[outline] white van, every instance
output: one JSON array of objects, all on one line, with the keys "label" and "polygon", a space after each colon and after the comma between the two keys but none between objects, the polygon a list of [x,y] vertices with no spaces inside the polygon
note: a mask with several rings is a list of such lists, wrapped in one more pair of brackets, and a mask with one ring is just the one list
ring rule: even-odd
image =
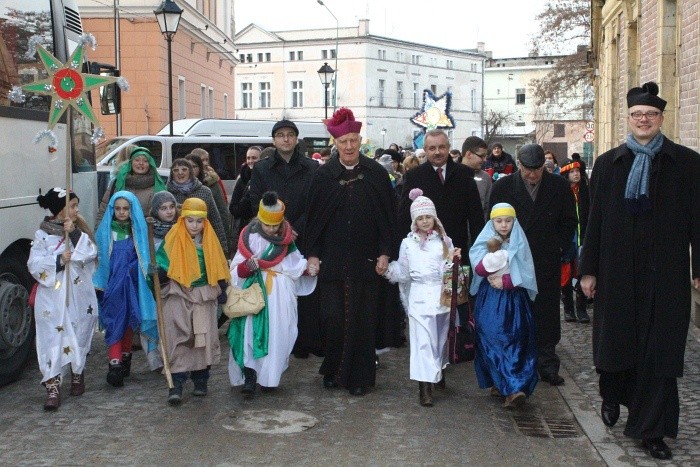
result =
[{"label": "white van", "polygon": [[217,172],[223,181],[227,194],[231,194],[235,180],[239,173],[240,167],[244,163],[247,150],[252,146],[258,146],[264,148],[272,145],[272,137],[250,137],[179,136],[143,135],[141,136],[123,136],[110,139],[99,144],[96,149],[96,155],[98,178],[98,201],[102,197],[109,184],[110,176],[116,156],[123,148],[130,144],[147,148],[151,153],[154,159],[160,175],[167,180],[173,160],[184,157],[196,148],[205,149],[210,155],[210,164]]},{"label": "white van", "polygon": [[[271,137],[271,132],[276,121],[268,120],[216,119],[210,118],[208,119],[182,119],[173,121],[173,135],[184,136],[249,137],[258,137],[262,138]],[[302,152],[309,157],[314,153],[328,146],[330,137],[325,126],[322,122],[316,122],[294,121],[299,131],[299,142]],[[166,136],[170,134],[170,128],[167,124],[157,135]]]}]

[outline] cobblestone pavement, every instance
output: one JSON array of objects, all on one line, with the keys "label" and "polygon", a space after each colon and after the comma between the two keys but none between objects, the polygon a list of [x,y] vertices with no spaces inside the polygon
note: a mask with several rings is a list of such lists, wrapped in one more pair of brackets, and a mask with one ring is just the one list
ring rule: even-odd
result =
[{"label": "cobblestone pavement", "polygon": [[[86,372],[87,393],[77,398],[65,394],[59,411],[46,414],[42,409],[44,394],[37,367],[34,363],[17,383],[0,389],[0,465],[373,465],[570,465],[605,465],[557,388],[541,383],[522,409],[513,412],[503,408],[503,400],[490,397],[485,390],[478,389],[471,363],[448,368],[446,391],[434,391],[435,407],[427,408],[419,406],[417,383],[408,380],[408,348],[395,349],[381,356],[377,387],[365,397],[351,397],[346,390],[324,390],[318,372],[320,358],[292,359],[280,387],[275,392],[258,393],[253,401],[244,401],[237,389],[229,389],[225,359],[213,368],[209,396],[202,398],[191,397],[192,384],[188,381],[182,406],[175,408],[167,406],[164,378],[146,370],[143,352],[135,352],[132,374],[123,388],[112,388],[105,383],[106,359],[102,335],[96,333]],[[226,339],[221,335],[222,353],[227,356]]]},{"label": "cobblestone pavement", "polygon": [[[623,465],[653,466],[658,465],[700,465],[700,331],[692,323],[686,346],[684,376],[678,379],[680,406],[679,433],[677,439],[666,440],[673,453],[673,460],[664,462],[656,461],[645,453],[638,441],[625,437],[623,433],[627,414],[626,408],[622,407],[620,421],[611,429],[604,426],[599,415],[601,399],[598,393],[598,379],[592,360],[591,325],[562,322],[562,339],[558,351],[562,359],[562,363],[571,378],[567,378],[567,385],[559,388],[589,438],[607,464],[612,466]],[[575,383],[575,387],[569,383],[572,377]]]}]

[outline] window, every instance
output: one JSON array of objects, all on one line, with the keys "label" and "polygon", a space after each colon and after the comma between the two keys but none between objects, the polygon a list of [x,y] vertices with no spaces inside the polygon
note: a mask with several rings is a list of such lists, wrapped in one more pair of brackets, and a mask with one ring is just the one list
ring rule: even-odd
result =
[{"label": "window", "polygon": [[415,65],[419,65],[421,56],[416,54],[412,54],[411,63]]},{"label": "window", "polygon": [[265,53],[265,60],[266,62],[270,62],[271,60],[271,53]]},{"label": "window", "polygon": [[404,53],[402,52],[396,52],[396,61],[399,62],[403,62],[404,60]]},{"label": "window", "polygon": [[299,108],[303,107],[303,81],[292,81],[292,107]]},{"label": "window", "polygon": [[258,62],[262,62],[263,60],[263,53],[259,53],[258,52],[257,57]]},{"label": "window", "polygon": [[270,82],[260,82],[259,85],[259,108],[269,108],[271,105],[271,101]]},{"label": "window", "polygon": [[553,137],[557,138],[561,138],[565,137],[565,126],[566,125],[562,124],[555,123],[553,127]]},{"label": "window", "polygon": [[437,86],[433,84],[433,85],[430,86],[431,92],[435,95],[437,96]]},{"label": "window", "polygon": [[208,117],[213,119],[214,115],[214,89],[210,87],[208,90]]},{"label": "window", "polygon": [[477,108],[477,93],[476,89],[471,89],[470,93],[471,101],[471,111],[475,113],[478,109]]},{"label": "window", "polygon": [[516,104],[525,104],[525,89],[523,88],[517,88],[516,91]]},{"label": "window", "polygon": [[242,95],[242,104],[241,108],[248,109],[252,108],[252,83],[241,83]]},{"label": "window", "polygon": [[450,59],[446,60],[446,68],[449,69],[453,69],[453,60],[448,60]]},{"label": "window", "polygon": [[418,108],[420,106],[419,101],[420,103],[419,96],[420,98],[419,87],[419,83],[413,83],[413,106],[414,108]]},{"label": "window", "polygon": [[245,54],[240,54],[239,56],[239,60],[241,63],[245,63]]},{"label": "window", "polygon": [[289,54],[289,60],[291,61],[295,61],[296,57],[296,52],[294,51],[290,51]]},{"label": "window", "polygon": [[228,118],[228,96],[229,95],[225,94],[223,96],[223,107],[224,105],[223,112],[223,118]]},{"label": "window", "polygon": [[381,60],[386,60],[386,50],[384,49],[379,49],[378,52],[378,59]]},{"label": "window", "polygon": [[178,77],[178,118],[182,119],[186,118],[186,109],[185,105],[186,101],[185,78],[183,77]]},{"label": "window", "polygon": [[201,117],[206,119],[207,115],[207,104],[206,106],[207,100],[207,89],[205,85],[201,83],[200,87],[200,91],[201,111]]},{"label": "window", "polygon": [[378,105],[382,107],[386,104],[384,102],[385,84],[385,80],[381,79],[379,81],[379,90]]},{"label": "window", "polygon": [[324,59],[328,59],[328,50],[324,49],[321,52],[322,57],[320,58]]},{"label": "window", "polygon": [[397,81],[397,107],[400,108],[403,106],[403,82],[401,81]]},{"label": "window", "polygon": [[250,54],[246,54],[246,61],[249,63],[253,62],[253,56],[251,52]]},{"label": "window", "polygon": [[297,57],[299,61],[303,60],[303,52],[301,51],[297,51]]}]

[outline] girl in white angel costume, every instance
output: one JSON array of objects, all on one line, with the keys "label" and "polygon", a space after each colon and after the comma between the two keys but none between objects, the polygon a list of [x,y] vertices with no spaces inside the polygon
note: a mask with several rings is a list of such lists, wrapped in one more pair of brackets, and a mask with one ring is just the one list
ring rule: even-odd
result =
[{"label": "girl in white angel costume", "polygon": [[[63,188],[53,188],[45,195],[39,195],[37,199],[39,206],[49,210],[52,215],[45,218],[35,235],[28,262],[28,270],[38,282],[34,304],[37,356],[43,384],[48,392],[44,410],[56,410],[60,404],[60,385],[64,367],[70,364],[71,380],[70,394],[76,396],[83,394],[85,389],[84,370],[98,316],[96,296],[92,281],[97,251],[92,234],[84,219],[79,215],[78,205],[79,199],[75,193],[67,193]],[[65,231],[69,236],[69,241],[65,241]],[[70,200],[66,207],[66,196]]]},{"label": "girl in white angel costume", "polygon": [[422,190],[415,188],[408,195],[413,201],[410,208],[412,222],[411,231],[402,241],[398,260],[391,262],[385,276],[391,282],[400,284],[401,298],[409,317],[410,367],[410,379],[419,381],[419,403],[424,406],[432,406],[432,385],[444,388],[444,377],[443,370],[447,363],[446,343],[449,326],[449,308],[441,305],[442,281],[443,275],[451,266],[451,259],[455,255],[460,256],[460,249],[453,249],[452,243],[436,214],[435,206],[429,198],[422,196]]}]

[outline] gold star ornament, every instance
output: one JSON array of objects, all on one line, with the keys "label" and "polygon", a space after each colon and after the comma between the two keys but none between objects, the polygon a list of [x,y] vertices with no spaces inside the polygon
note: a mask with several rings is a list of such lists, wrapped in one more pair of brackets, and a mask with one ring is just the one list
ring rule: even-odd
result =
[{"label": "gold star ornament", "polygon": [[48,276],[46,272],[47,271],[41,271],[40,275],[39,273],[40,280],[46,280]]},{"label": "gold star ornament", "polygon": [[71,349],[70,346],[67,346],[63,348],[63,352],[65,355],[69,355],[71,353]]}]

